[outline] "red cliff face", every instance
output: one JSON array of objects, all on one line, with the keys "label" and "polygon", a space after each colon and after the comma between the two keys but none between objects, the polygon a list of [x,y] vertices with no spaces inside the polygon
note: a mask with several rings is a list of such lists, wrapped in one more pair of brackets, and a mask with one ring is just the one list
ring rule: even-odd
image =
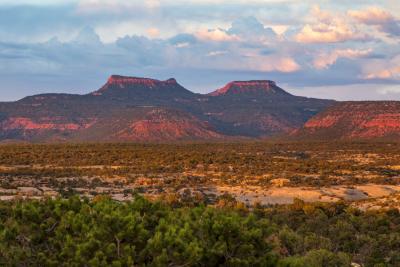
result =
[{"label": "red cliff face", "polygon": [[325,138],[354,139],[359,138],[363,139],[400,137],[400,102],[390,101],[361,101],[359,102],[342,102],[313,117],[299,130],[294,133],[294,136],[300,136],[310,138]]},{"label": "red cliff face", "polygon": [[115,134],[114,138],[125,141],[170,141],[196,139],[200,140],[213,139],[219,139],[224,137],[222,134],[216,133],[208,123],[199,120],[193,116],[183,112],[170,110],[160,109],[159,108],[151,111],[146,114],[145,118],[131,122],[131,124],[125,129]]},{"label": "red cliff face", "polygon": [[101,95],[105,92],[110,89],[114,89],[116,88],[121,89],[133,87],[145,87],[150,89],[163,87],[170,86],[176,86],[178,85],[176,80],[172,78],[164,81],[157,80],[155,79],[145,78],[131,77],[115,75],[111,75],[108,79],[106,84],[101,88],[93,93],[93,95]]},{"label": "red cliff face", "polygon": [[335,115],[327,115],[323,117],[316,116],[305,123],[304,128],[309,129],[327,128],[333,126],[339,121],[341,116]]},{"label": "red cliff face", "polygon": [[141,85],[145,85],[150,87],[158,85],[173,85],[177,84],[176,80],[172,78],[165,81],[162,81],[154,79],[146,78],[129,77],[123,76],[113,75],[111,76],[110,76],[107,82],[107,85],[116,85],[120,86],[131,85],[136,85],[140,84]]},{"label": "red cliff face", "polygon": [[88,129],[94,125],[98,120],[95,118],[76,118],[72,120],[69,120],[63,117],[43,117],[34,119],[26,117],[10,117],[0,122],[0,139],[11,139],[31,141],[37,140],[44,141],[61,141],[66,140],[67,136],[71,134],[77,133],[82,130]]},{"label": "red cliff face", "polygon": [[209,94],[209,95],[214,96],[228,95],[241,94],[248,94],[261,93],[276,94],[283,93],[284,91],[278,87],[274,81],[264,80],[253,80],[251,81],[234,81],[229,83],[223,87]]},{"label": "red cliff face", "polygon": [[62,118],[55,118],[51,117],[41,118],[35,121],[31,119],[22,117],[11,117],[0,123],[0,129],[3,131],[21,130],[25,131],[34,130],[50,130],[73,131],[89,128],[97,120],[93,119],[80,119],[79,122],[64,122]]}]

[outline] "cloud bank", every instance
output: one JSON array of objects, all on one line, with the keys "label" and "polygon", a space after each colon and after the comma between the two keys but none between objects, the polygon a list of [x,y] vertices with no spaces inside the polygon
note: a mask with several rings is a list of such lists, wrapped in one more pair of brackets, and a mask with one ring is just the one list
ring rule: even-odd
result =
[{"label": "cloud bank", "polygon": [[353,88],[364,88],[364,99],[378,99],[389,96],[400,101],[400,62],[400,8],[384,2],[370,5],[369,1],[356,1],[352,4],[328,4],[317,6],[311,1],[240,1],[171,1],[167,0],[127,1],[92,0],[49,2],[31,1],[21,2],[17,5],[11,1],[0,4],[0,75],[2,80],[0,100],[14,100],[27,95],[46,92],[86,93],[99,87],[110,74],[148,76],[163,79],[174,77],[189,89],[199,92],[209,92],[231,80],[258,79],[273,79],[283,86],[313,97],[322,90],[337,90],[326,94],[339,99],[354,98]]}]

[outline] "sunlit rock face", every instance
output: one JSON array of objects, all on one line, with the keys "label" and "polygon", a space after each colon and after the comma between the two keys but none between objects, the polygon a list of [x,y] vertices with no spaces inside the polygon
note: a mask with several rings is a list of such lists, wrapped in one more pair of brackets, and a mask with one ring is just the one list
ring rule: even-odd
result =
[{"label": "sunlit rock face", "polygon": [[400,138],[400,102],[392,101],[364,101],[356,102],[345,102],[339,103],[318,114],[305,123],[303,127],[292,134],[303,138],[326,139],[330,138],[341,139],[373,139],[378,138],[387,139],[396,139]]},{"label": "sunlit rock face", "polygon": [[156,80],[156,79],[145,78],[131,77],[116,75],[111,75],[108,79],[106,84],[101,88],[97,91],[92,94],[101,95],[105,93],[108,93],[114,89],[125,89],[146,88],[150,90],[153,89],[160,89],[169,87],[174,86],[179,86],[175,79],[172,78],[165,81]]},{"label": "sunlit rock face", "polygon": [[68,122],[61,118],[51,117],[44,117],[37,120],[33,120],[29,118],[19,117],[11,117],[1,122],[0,125],[1,129],[5,131],[10,130],[62,130],[60,131],[67,130],[74,131],[85,128],[89,128],[95,121],[95,119],[78,119],[73,122]]},{"label": "sunlit rock face", "polygon": [[288,96],[291,95],[278,87],[274,81],[266,80],[254,80],[252,81],[234,81],[229,83],[223,87],[209,94],[209,95],[214,96],[230,95],[253,94],[261,94],[280,95],[284,95]]},{"label": "sunlit rock face", "polygon": [[95,96],[97,100],[110,101],[117,101],[123,104],[145,105],[148,106],[152,105],[157,106],[170,106],[172,105],[177,108],[182,108],[183,103],[187,103],[195,100],[196,95],[179,84],[178,84],[176,80],[172,78],[164,81],[154,79],[122,76],[118,75],[113,75],[108,78],[106,83],[98,90],[90,94],[90,96]]},{"label": "sunlit rock face", "polygon": [[115,137],[120,140],[129,141],[156,141],[161,142],[165,141],[186,140],[191,140],[220,139],[224,137],[223,135],[215,132],[211,125],[206,122],[202,121],[191,115],[184,112],[174,110],[162,109],[155,109],[146,113],[144,117],[138,120],[131,121],[126,128],[116,133]]}]

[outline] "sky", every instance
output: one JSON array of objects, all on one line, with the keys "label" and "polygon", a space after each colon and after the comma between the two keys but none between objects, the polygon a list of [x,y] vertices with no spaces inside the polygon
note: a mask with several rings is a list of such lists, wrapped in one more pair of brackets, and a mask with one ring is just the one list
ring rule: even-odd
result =
[{"label": "sky", "polygon": [[294,94],[312,97],[346,100],[400,100],[400,0],[319,0],[115,0],[0,0],[0,101],[13,101],[28,95],[62,92],[84,94],[98,89],[110,75],[115,74],[161,79],[176,78],[181,85],[194,92],[207,93],[216,89],[233,80],[263,79],[276,81],[279,86]]}]

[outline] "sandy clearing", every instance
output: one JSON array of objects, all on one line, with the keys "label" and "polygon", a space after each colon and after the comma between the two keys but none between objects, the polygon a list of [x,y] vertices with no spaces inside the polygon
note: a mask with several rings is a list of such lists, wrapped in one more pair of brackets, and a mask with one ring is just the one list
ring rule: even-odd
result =
[{"label": "sandy clearing", "polygon": [[400,186],[398,185],[380,185],[372,184],[368,184],[366,185],[362,185],[354,186],[358,189],[368,194],[368,196],[374,198],[378,197],[382,197],[398,192],[400,192]]},{"label": "sandy clearing", "polygon": [[217,186],[205,191],[205,193],[212,193],[218,196],[222,195],[226,193],[233,195],[237,200],[249,204],[260,203],[265,205],[270,204],[291,204],[295,198],[301,199],[307,202],[335,202],[340,200],[353,201],[364,200],[370,198],[388,196],[395,193],[400,192],[400,186],[383,185],[373,184],[369,184],[365,185],[352,187],[346,186],[337,186],[317,188],[309,187],[278,187],[264,188],[257,186],[248,186],[244,187],[234,186]]}]

